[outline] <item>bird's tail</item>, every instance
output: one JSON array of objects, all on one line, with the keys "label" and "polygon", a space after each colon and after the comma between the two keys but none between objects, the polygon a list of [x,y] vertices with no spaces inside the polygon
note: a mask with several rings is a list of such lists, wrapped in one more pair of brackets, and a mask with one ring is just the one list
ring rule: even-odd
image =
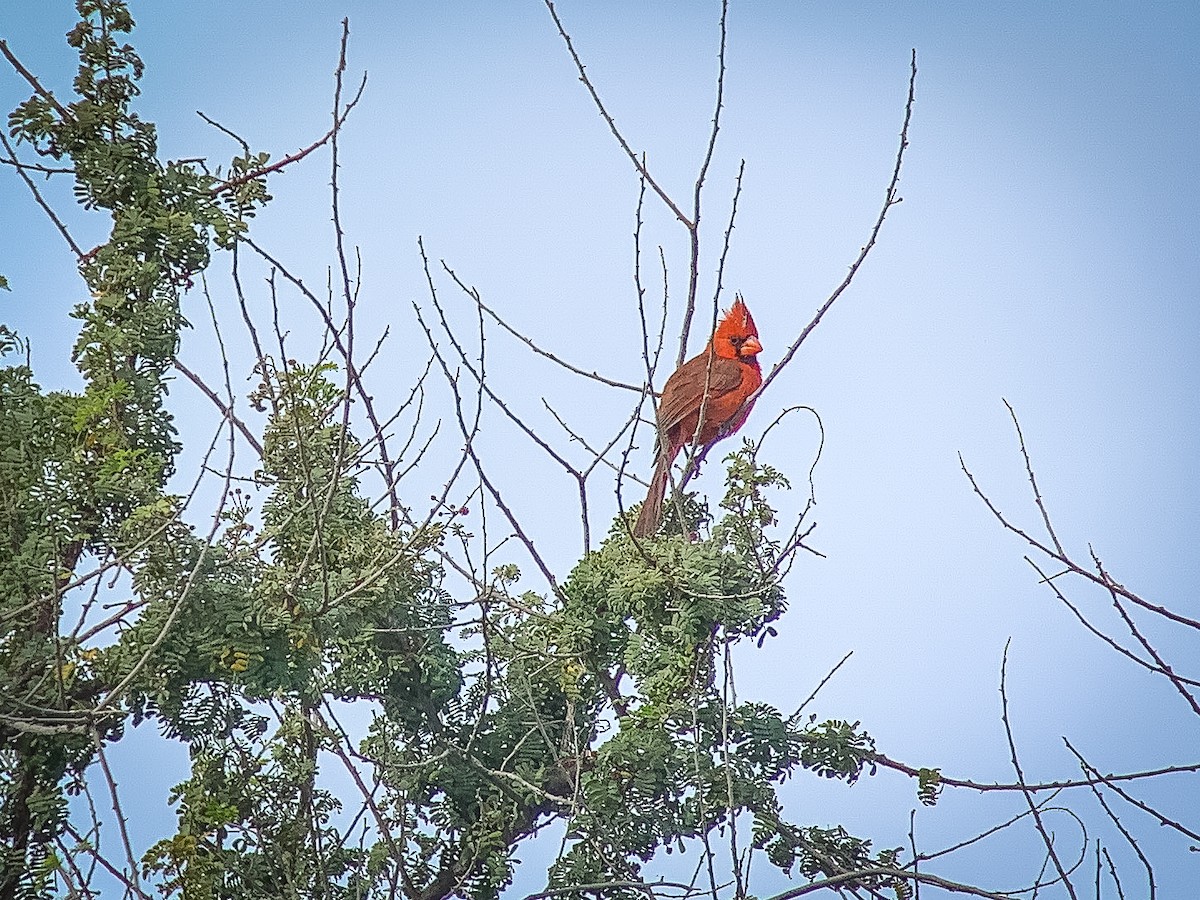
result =
[{"label": "bird's tail", "polygon": [[660,453],[656,462],[655,470],[650,483],[646,498],[641,507],[638,518],[633,528],[633,535],[638,538],[650,538],[657,532],[661,521],[662,507],[667,486],[669,469],[672,461],[668,454]]}]

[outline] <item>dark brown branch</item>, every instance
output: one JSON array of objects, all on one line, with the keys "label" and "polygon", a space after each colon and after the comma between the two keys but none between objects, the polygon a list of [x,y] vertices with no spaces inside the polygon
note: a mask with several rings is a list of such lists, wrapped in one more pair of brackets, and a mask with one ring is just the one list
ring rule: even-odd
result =
[{"label": "dark brown branch", "polygon": [[851,284],[858,271],[875,245],[889,210],[903,199],[896,194],[903,161],[908,145],[908,134],[915,98],[915,85],[917,73],[916,52],[915,48],[911,55],[909,87],[899,145],[891,179],[885,193],[885,199],[868,239],[850,268],[845,278],[818,310],[811,320],[766,377],[759,389],[749,402],[753,402],[770,384],[791,360],[812,331],[816,328],[826,313]]},{"label": "dark brown branch", "polygon": [[[1102,853],[1107,864],[1110,875],[1116,887],[1117,893],[1117,900],[1125,900],[1125,896],[1120,879],[1117,873],[1116,868],[1107,848],[1102,848]],[[1155,894],[1153,882],[1153,874],[1151,868],[1151,887],[1150,900],[1154,900]]]},{"label": "dark brown branch", "polygon": [[[661,881],[656,882],[610,881],[548,889],[543,891],[526,895],[522,900],[547,900],[567,893],[599,892],[624,889],[641,891],[651,898],[657,898],[663,895],[657,892],[663,889],[682,892],[677,895],[669,895],[679,900],[705,893],[689,884]],[[604,896],[600,892],[596,896]]]},{"label": "dark brown branch", "polygon": [[58,101],[50,91],[43,87],[37,79],[17,58],[10,50],[6,41],[0,38],[0,52],[9,62],[17,73],[23,77],[31,86],[35,92],[49,103],[64,121],[69,122],[75,121],[73,114]]},{"label": "dark brown branch", "polygon": [[[308,146],[275,162],[241,174],[213,187],[210,191],[211,195],[216,196],[230,191],[248,182],[279,171],[292,164],[301,160],[333,140],[362,96],[367,82],[367,74],[364,72],[358,88],[353,98],[341,108],[340,114],[335,110],[334,124],[322,137]],[[344,71],[346,63],[345,57],[346,41],[348,34],[348,20],[344,19],[341,52],[338,65],[339,87],[340,93],[340,74]]]},{"label": "dark brown branch", "polygon": [[188,368],[183,362],[176,358],[173,361],[174,367],[190,380],[218,409],[224,418],[233,424],[252,447],[260,456],[264,456],[264,450],[261,444],[245,423],[234,412],[203,380],[200,376]]},{"label": "dark brown branch", "polygon": [[1042,839],[1049,858],[1052,862],[1064,886],[1072,900],[1078,899],[1068,873],[1060,859],[1054,845],[1054,839],[1046,827],[1032,793],[1029,789],[1019,759],[1016,744],[1008,714],[1008,702],[1006,686],[1006,669],[1010,639],[1005,645],[1001,668],[1000,686],[1001,702],[1001,718],[1009,747],[1012,765],[1022,794],[1032,815],[1035,827]]},{"label": "dark brown branch", "polygon": [[251,152],[251,148],[248,141],[228,127],[213,119],[198,109],[196,113],[205,123],[225,134],[238,143],[241,147],[245,156],[248,158]]},{"label": "dark brown branch", "polygon": [[[458,341],[449,325],[439,301],[435,295],[432,301],[437,312],[443,328],[447,335],[462,364],[478,384],[480,390],[515,424],[537,445],[577,480],[582,474],[533,429],[511,410],[507,404],[487,385],[484,375],[472,365],[464,349]],[[476,300],[477,304],[482,308],[478,298],[478,291],[465,285],[443,261],[443,268],[463,291]]]},{"label": "dark brown branch", "polygon": [[127,818],[120,803],[117,784],[107,760],[99,733],[93,732],[93,745],[110,794],[111,806],[129,867],[129,879],[127,883],[134,893],[145,900],[150,899],[141,886],[138,874],[138,861],[134,855],[127,828]]},{"label": "dark brown branch", "polygon": [[[1099,775],[1094,779],[1080,779],[1020,784],[1014,783],[982,782],[939,775],[939,782],[946,785],[985,792],[998,791],[1008,792],[1017,791],[1042,792],[1089,786],[1093,784],[1150,779],[1169,774],[1192,773],[1200,771],[1200,763],[1170,766],[1132,773]],[[873,753],[870,762],[915,778],[920,776],[920,770],[889,757],[882,753]]]},{"label": "dark brown branch", "polygon": [[572,41],[561,21],[552,0],[544,1],[579,73],[580,80],[587,89],[605,122],[641,177],[645,180],[676,217],[690,230],[694,225],[651,175],[647,167],[630,146],[618,128],[613,118],[608,112],[586,72],[585,68],[573,45]]},{"label": "dark brown branch", "polygon": [[44,198],[41,192],[17,159],[14,149],[2,131],[0,131],[0,146],[3,146],[9,157],[7,161],[16,166],[18,174],[26,184],[35,200],[63,236],[68,245],[81,263],[85,261],[87,256],[73,238],[63,221]]},{"label": "dark brown branch", "polygon": [[[1028,809],[1024,809],[1004,821],[985,829],[969,838],[960,841],[936,851],[927,851],[914,858],[913,865],[918,863],[946,857],[963,849],[980,843],[992,836],[1004,832],[1018,822],[1030,816]],[[1060,792],[1055,792],[1040,801],[1039,807],[1048,811],[1054,808],[1051,805]]]},{"label": "dark brown branch", "polygon": [[20,170],[32,171],[42,173],[47,175],[60,174],[75,174],[74,168],[58,167],[51,167],[38,164],[21,162],[15,159],[0,159],[0,164],[8,165]]},{"label": "dark brown branch", "polygon": [[128,895],[132,895],[135,889],[128,875],[115,867],[110,861],[99,852],[96,840],[81,833],[69,822],[64,825],[64,831],[76,841],[77,845],[73,852],[88,854],[95,864],[99,865],[126,887]]},{"label": "dark brown branch", "polygon": [[932,885],[953,893],[959,893],[996,900],[1012,900],[1012,894],[993,892],[972,885],[956,882],[935,875],[897,868],[879,867],[871,867],[843,873],[803,885],[772,896],[767,900],[788,900],[824,890],[837,890],[843,886],[852,887],[857,883],[869,879],[873,880],[877,879],[888,878]]},{"label": "dark brown branch", "polygon": [[[851,650],[845,654],[839,662],[834,665],[831,669],[821,680],[806,699],[798,706],[796,710],[789,718],[789,722],[794,722],[799,719],[800,715],[810,702],[814,700],[820,692],[830,681],[837,672],[851,657],[854,651]],[[914,769],[913,773],[915,776],[916,772]]]}]

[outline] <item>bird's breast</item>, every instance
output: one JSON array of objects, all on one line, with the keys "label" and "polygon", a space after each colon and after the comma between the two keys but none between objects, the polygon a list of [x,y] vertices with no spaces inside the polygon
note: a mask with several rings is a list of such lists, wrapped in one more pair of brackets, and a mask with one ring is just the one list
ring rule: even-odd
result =
[{"label": "bird's breast", "polygon": [[[670,443],[676,450],[692,443],[694,438],[701,447],[710,444],[740,427],[750,410],[743,408],[745,401],[761,384],[761,372],[756,364],[718,358],[711,377],[704,371],[677,387],[687,393],[686,411],[668,430]],[[709,384],[708,399],[704,400],[705,381]],[[697,426],[703,413],[703,423]]]}]

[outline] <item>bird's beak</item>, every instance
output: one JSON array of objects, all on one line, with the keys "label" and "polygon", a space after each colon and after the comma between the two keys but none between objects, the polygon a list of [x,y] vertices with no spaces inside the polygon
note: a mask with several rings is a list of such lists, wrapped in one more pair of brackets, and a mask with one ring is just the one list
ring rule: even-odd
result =
[{"label": "bird's beak", "polygon": [[762,352],[763,348],[757,337],[753,336],[749,336],[743,343],[741,347],[741,355],[746,356],[752,356]]}]

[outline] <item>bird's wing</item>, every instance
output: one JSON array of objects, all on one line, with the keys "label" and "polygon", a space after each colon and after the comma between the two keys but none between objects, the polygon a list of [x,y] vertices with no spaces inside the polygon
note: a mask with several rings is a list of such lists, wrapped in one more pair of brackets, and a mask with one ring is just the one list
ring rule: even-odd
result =
[{"label": "bird's wing", "polygon": [[742,383],[742,365],[735,360],[716,357],[712,359],[711,375],[709,371],[709,355],[705,351],[682,364],[670,378],[664,388],[657,413],[660,430],[665,433],[677,426],[689,415],[694,416],[699,410],[704,389],[707,383],[710,398],[717,397],[734,390]]}]

